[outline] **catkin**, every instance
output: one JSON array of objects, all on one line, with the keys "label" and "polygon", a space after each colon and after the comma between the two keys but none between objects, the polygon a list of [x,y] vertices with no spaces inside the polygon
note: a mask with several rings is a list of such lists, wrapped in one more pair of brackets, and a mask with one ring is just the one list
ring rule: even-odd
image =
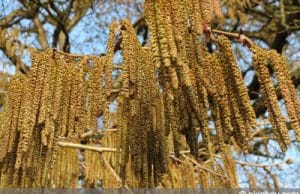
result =
[{"label": "catkin", "polygon": [[250,47],[254,54],[253,59],[253,64],[256,71],[258,75],[258,78],[261,84],[261,86],[265,101],[267,105],[271,122],[274,128],[274,132],[278,138],[278,142],[280,146],[283,151],[286,151],[287,147],[287,145],[289,145],[291,140],[289,136],[287,127],[283,118],[281,114],[280,109],[278,105],[276,93],[267,67],[267,51],[262,49],[257,46]]},{"label": "catkin", "polygon": [[282,95],[283,100],[284,100],[287,112],[290,119],[291,125],[296,135],[296,139],[299,140],[300,138],[299,114],[299,101],[295,92],[295,89],[288,74],[286,65],[285,64],[283,57],[281,57],[275,50],[271,50],[269,51],[268,52],[268,57],[270,60],[270,62],[274,71],[276,75],[277,80],[279,81],[279,85],[280,91]]},{"label": "catkin", "polygon": [[228,38],[224,36],[219,36],[218,39],[219,44],[221,53],[220,51],[219,55],[224,55],[220,57],[223,57],[225,66],[224,67],[224,75],[225,77],[230,76],[233,81],[232,80],[233,87],[232,89],[234,90],[238,100],[239,108],[241,112],[244,119],[254,128],[256,127],[256,116],[252,106],[251,105],[250,99],[248,95],[247,90],[243,82],[241,71],[240,71],[233,53],[232,50],[230,42]]},{"label": "catkin", "polygon": [[201,11],[202,17],[204,21],[206,24],[210,24],[211,20],[212,20],[213,12],[213,5],[212,0],[199,0],[200,2],[201,7]]}]

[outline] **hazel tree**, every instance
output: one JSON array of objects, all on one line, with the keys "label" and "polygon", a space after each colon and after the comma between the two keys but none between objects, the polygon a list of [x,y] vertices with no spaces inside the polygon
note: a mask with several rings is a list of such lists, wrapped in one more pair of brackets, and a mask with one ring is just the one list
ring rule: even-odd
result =
[{"label": "hazel tree", "polygon": [[[71,0],[67,1],[19,1],[21,8],[15,10],[0,20],[1,31],[0,48],[13,65],[17,67],[16,74],[0,80],[3,88],[0,100],[4,109],[0,112],[0,187],[25,188],[78,188],[78,180],[84,180],[84,188],[151,188],[155,187],[168,188],[219,188],[236,188],[240,187],[237,165],[243,166],[250,187],[256,187],[258,175],[251,173],[248,168],[260,168],[273,182],[273,186],[278,189],[278,179],[270,169],[283,164],[292,164],[292,159],[283,160],[279,163],[263,164],[243,162],[235,159],[236,155],[258,155],[270,158],[274,156],[269,153],[268,145],[278,144],[279,152],[284,155],[292,143],[300,140],[299,114],[300,106],[295,86],[297,75],[292,81],[285,56],[278,52],[282,52],[285,44],[278,39],[283,36],[281,31],[269,37],[263,37],[264,33],[274,29],[266,26],[278,23],[277,30],[282,29],[287,33],[285,37],[297,31],[297,22],[292,18],[299,13],[296,9],[297,1],[278,2],[260,1],[227,1],[223,4],[215,0],[147,0],[143,3],[128,1],[114,3],[126,4],[137,9],[143,4],[143,14],[133,23],[128,18],[110,23],[107,45],[107,53],[100,55],[70,54],[71,43],[69,36],[71,31],[90,10],[96,13],[99,4],[108,2]],[[251,70],[256,72],[251,84],[247,87],[244,82],[245,71],[240,68],[232,42],[251,53]],[[235,28],[230,32],[224,30],[235,21],[238,26],[243,22],[249,26],[254,24],[255,20],[266,24],[258,30],[262,38],[270,47],[264,49],[259,43],[252,40],[251,30],[240,33]],[[37,36],[38,46],[24,45],[18,35],[23,31],[32,30]],[[273,8],[276,18],[266,22],[257,18],[242,19],[247,15],[255,14],[262,15],[258,10],[265,9],[267,19]],[[24,50],[30,53],[30,66],[24,63],[22,57]],[[31,29],[20,28],[24,19],[30,20],[33,24]],[[54,30],[50,39],[46,32],[45,23],[52,24]],[[258,125],[263,121],[267,121],[271,129]],[[278,101],[281,100],[286,110],[286,117]],[[118,53],[120,59],[120,63],[115,63]],[[265,147],[265,151],[260,151],[260,147]],[[11,38],[6,38],[9,33]]]}]

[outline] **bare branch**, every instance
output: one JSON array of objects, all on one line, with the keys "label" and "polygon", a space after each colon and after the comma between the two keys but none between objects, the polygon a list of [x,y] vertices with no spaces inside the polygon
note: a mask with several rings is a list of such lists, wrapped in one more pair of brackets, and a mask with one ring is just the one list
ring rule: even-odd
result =
[{"label": "bare branch", "polygon": [[109,170],[113,176],[114,176],[116,180],[120,185],[121,187],[122,180],[111,166],[104,157],[101,157],[101,158],[104,162],[105,165]]},{"label": "bare branch", "polygon": [[[120,130],[116,129],[109,129],[105,130],[97,130],[97,134],[102,134],[114,132],[118,132]],[[84,133],[79,137],[84,138],[94,135],[95,135],[93,131],[89,131],[89,132]]]},{"label": "bare branch", "polygon": [[49,46],[45,31],[43,28],[42,24],[38,17],[38,14],[33,20],[34,23],[36,28],[37,28],[37,33],[38,37],[37,35],[40,44],[43,50],[47,49],[48,47],[49,49]]},{"label": "bare branch", "polygon": [[20,8],[21,9],[18,9],[11,13],[7,16],[1,19],[0,20],[0,27],[5,28],[11,27],[13,24],[17,23],[21,20],[25,18],[28,18],[29,16],[28,12]]},{"label": "bare branch", "polygon": [[182,153],[181,155],[185,158],[190,161],[194,164],[199,168],[203,170],[207,171],[211,173],[224,178],[225,179],[227,179],[227,177],[223,175],[208,168],[204,167],[201,165],[194,159],[190,157],[189,157]]},{"label": "bare branch", "polygon": [[68,147],[72,148],[81,149],[89,150],[99,152],[117,152],[119,151],[115,148],[98,147],[93,146],[89,146],[80,144],[64,142],[58,142],[58,145],[64,147]]}]

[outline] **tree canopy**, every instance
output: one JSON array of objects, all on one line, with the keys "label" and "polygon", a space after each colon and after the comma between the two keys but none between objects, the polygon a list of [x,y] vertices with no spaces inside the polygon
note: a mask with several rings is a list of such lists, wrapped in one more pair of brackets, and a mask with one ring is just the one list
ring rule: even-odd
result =
[{"label": "tree canopy", "polygon": [[153,0],[137,1],[123,0],[119,1],[83,0],[34,1],[18,0],[11,4],[1,0],[0,39],[1,61],[0,76],[0,187],[101,188],[189,188],[236,188],[240,187],[261,188],[278,188],[285,184],[295,187],[300,183],[282,179],[281,173],[289,166],[293,171],[292,177],[296,178],[299,165],[300,114],[299,89],[299,28],[300,1],[294,0],[249,0],[245,1],[235,0],[220,1],[216,0]]}]

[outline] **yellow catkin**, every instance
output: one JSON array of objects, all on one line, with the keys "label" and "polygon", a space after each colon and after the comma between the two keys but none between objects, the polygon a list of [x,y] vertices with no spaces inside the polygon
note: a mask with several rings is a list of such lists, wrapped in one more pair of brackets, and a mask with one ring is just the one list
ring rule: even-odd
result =
[{"label": "yellow catkin", "polygon": [[212,0],[213,11],[215,15],[221,23],[222,21],[223,19],[224,21],[224,18],[221,8],[219,1],[220,0]]},{"label": "yellow catkin", "polygon": [[41,61],[40,64],[42,63],[46,63],[45,66],[46,70],[45,71],[45,77],[43,81],[44,82],[43,84],[41,100],[41,105],[39,114],[38,123],[42,124],[43,123],[45,122],[47,115],[48,117],[47,113],[52,105],[53,104],[47,103],[47,102],[51,100],[53,95],[53,88],[55,83],[56,69],[55,62],[52,57],[51,54],[52,54],[51,49],[48,49],[48,50],[44,52],[47,53]]},{"label": "yellow catkin", "polygon": [[151,50],[153,55],[153,59],[155,63],[155,65],[158,69],[161,65],[160,52],[160,45],[158,33],[158,27],[156,21],[155,11],[154,4],[152,0],[146,0],[144,4],[146,20],[149,27],[150,34],[151,38],[150,37],[151,46]]},{"label": "yellow catkin", "polygon": [[[233,130],[231,122],[231,118],[230,105],[228,97],[228,93],[229,91],[225,83],[226,82],[222,74],[222,65],[220,61],[215,54],[211,54],[205,49],[204,45],[199,45],[194,48],[197,55],[198,60],[202,67],[196,67],[197,77],[201,77],[201,74],[203,75],[202,77],[208,77],[208,81],[209,85],[205,84],[203,80],[199,80],[208,90],[211,96],[218,105],[219,109],[222,114],[220,114],[221,124],[223,127],[225,135],[229,135]],[[218,84],[218,93],[215,92]]]},{"label": "yellow catkin", "polygon": [[224,135],[224,130],[222,124],[221,117],[219,116],[223,113],[221,111],[220,113],[220,108],[218,106],[216,101],[214,101],[212,105],[212,116],[215,124],[216,132],[217,142],[218,146],[221,151],[223,150],[225,145],[224,141],[223,137],[224,139],[223,133]]},{"label": "yellow catkin", "polygon": [[237,173],[236,164],[232,155],[231,148],[230,146],[225,146],[224,151],[222,154],[222,160],[224,165],[224,169],[227,175],[229,181],[230,187],[231,188],[238,188],[238,180]]},{"label": "yellow catkin", "polygon": [[11,115],[9,116],[11,120],[9,125],[10,129],[8,149],[7,152],[12,152],[15,146],[16,146],[15,143],[18,132],[18,118],[20,117],[21,111],[22,98],[24,91],[25,78],[21,75],[18,76],[14,78],[16,79],[10,82],[12,87],[8,90],[12,92],[8,94],[8,106],[14,106],[7,109],[12,111]]},{"label": "yellow catkin", "polygon": [[65,80],[64,79],[64,73],[65,65],[61,55],[57,60],[57,57],[55,61],[56,71],[56,77],[54,89],[53,100],[53,119],[57,119],[59,114],[61,113],[61,107],[63,96],[64,81],[67,81]]},{"label": "yellow catkin", "polygon": [[[229,107],[230,103],[227,97],[228,97],[228,89],[225,83],[225,81],[222,75],[222,62],[218,60],[217,56],[216,55],[212,55],[211,58],[208,58],[208,61],[211,61],[212,64],[215,64],[211,67],[207,67],[211,69],[211,78],[213,74],[214,76],[215,74],[216,78],[212,83],[215,85],[219,84],[219,89],[218,93],[215,97],[218,102],[218,104],[222,113],[220,116],[221,116],[222,124],[226,132],[229,133],[232,131],[233,131],[231,124],[230,116],[232,113]],[[204,64],[206,65],[210,64],[208,63],[209,64]]]},{"label": "yellow catkin", "polygon": [[[156,97],[159,91],[156,87],[155,67],[152,62],[152,57],[149,49],[142,49],[137,38],[132,36],[135,33],[130,23],[126,21],[121,21],[123,38],[122,45],[124,52],[123,60],[126,62],[133,61],[133,66],[129,68],[129,79],[132,85],[129,89],[130,96],[127,97],[123,95],[120,98],[121,102],[121,106],[119,110],[119,120],[124,123],[121,134],[122,140],[122,158],[123,162],[121,169],[121,174],[125,182],[127,181],[127,170],[126,165],[130,154],[133,169],[139,183],[139,187],[148,187],[153,184],[153,179],[159,180],[164,170],[164,165],[165,155],[163,129],[161,131],[155,130],[150,126],[158,122],[153,119],[158,118],[150,105],[153,103],[153,97]],[[152,170],[148,169],[154,164],[154,173],[155,177],[153,177]],[[155,158],[155,161],[151,156]]]},{"label": "yellow catkin", "polygon": [[96,152],[92,151],[86,150],[84,154],[85,162],[84,160],[84,164],[85,170],[84,168],[85,176],[86,186],[90,188],[98,188],[102,185],[99,184],[101,180],[103,177],[103,172],[105,169],[105,165],[102,163],[100,154]]},{"label": "yellow catkin", "polygon": [[201,117],[200,119],[198,118],[200,126],[202,141],[206,148],[207,150],[209,147],[209,134],[208,121],[208,117],[207,113],[209,109],[208,98],[208,94],[207,87],[211,89],[209,90],[214,90],[214,88],[211,88],[208,82],[204,82],[203,77],[205,77],[204,74],[203,70],[200,66],[199,64],[200,62],[198,57],[203,58],[200,53],[199,51],[204,52],[203,50],[199,50],[200,48],[195,41],[193,35],[192,44],[192,50],[194,57],[194,61],[192,65],[192,70],[194,73],[195,80],[196,84],[196,88],[197,94],[200,102],[199,103],[201,113]]},{"label": "yellow catkin", "polygon": [[108,125],[107,121],[109,113],[109,105],[110,105],[109,101],[111,96],[112,82],[112,75],[113,65],[115,46],[115,40],[117,25],[115,22],[110,25],[110,31],[107,46],[107,60],[105,64],[104,70],[105,74],[105,100],[104,104],[105,107],[103,111],[103,119],[104,127],[108,129]]},{"label": "yellow catkin", "polygon": [[110,26],[110,30],[109,37],[107,45],[107,61],[105,64],[105,92],[107,99],[110,95],[112,82],[112,75],[113,63],[115,39],[115,31],[117,27],[117,23],[112,23]]},{"label": "yellow catkin", "polygon": [[66,61],[65,56],[60,56],[58,59],[58,63],[64,67],[64,77],[63,81],[65,84],[63,88],[62,89],[62,93],[63,93],[60,106],[59,106],[56,108],[60,110],[60,114],[57,114],[60,116],[58,116],[60,124],[60,136],[67,136],[68,124],[68,117],[70,109],[69,109],[71,101],[70,97],[71,97],[72,86],[71,86],[74,68],[74,63],[71,64],[73,65],[68,65]]},{"label": "yellow catkin", "polygon": [[56,163],[50,173],[51,180],[48,184],[52,186],[50,187],[57,188],[77,188],[79,171],[78,160],[78,152],[76,149],[70,148],[59,148]]},{"label": "yellow catkin", "polygon": [[232,92],[230,93],[231,101],[231,105],[230,109],[232,113],[231,119],[233,122],[234,127],[235,129],[233,132],[233,134],[236,140],[240,147],[241,148],[242,148],[244,152],[247,152],[248,150],[248,144],[250,133],[249,129],[250,127],[245,122],[238,108],[238,102],[237,98],[236,100]]},{"label": "yellow catkin", "polygon": [[21,141],[18,142],[18,146],[16,163],[15,165],[17,169],[21,166],[22,159],[29,146],[31,142],[32,135],[32,131],[35,125],[36,121],[35,116],[37,112],[40,100],[40,97],[42,93],[42,89],[45,70],[45,63],[41,63],[44,65],[39,66],[38,63],[44,57],[37,52],[32,54],[32,70],[29,76],[29,85],[27,90],[25,94],[24,93],[25,98],[23,106],[24,106],[24,114],[22,119],[21,117],[21,124],[20,129],[21,133],[20,136]]},{"label": "yellow catkin", "polygon": [[191,29],[192,33],[196,33],[197,35],[201,35],[203,32],[203,21],[201,13],[201,8],[200,1],[196,0],[190,0],[189,3],[189,10],[190,14],[189,16],[191,24]]},{"label": "yellow catkin", "polygon": [[[231,75],[232,72],[228,66],[231,62],[226,61],[226,57],[222,56],[219,55],[218,58],[220,62],[221,74],[223,74],[224,83],[226,94],[225,92],[223,97],[227,99],[227,107],[229,107],[230,114],[225,114],[225,118],[229,119],[230,124],[231,122],[232,130],[227,134],[232,135],[234,135],[235,138],[240,147],[243,148],[243,151],[247,151],[248,138],[250,134],[250,124],[247,123],[247,116],[243,115],[242,116],[241,109],[244,110],[244,107],[239,103],[240,101],[239,93],[236,89],[236,85],[238,84],[242,84],[242,81],[236,82],[231,78],[235,77]],[[245,102],[250,104],[245,104],[245,106],[250,106],[250,108],[252,108],[250,102]]]},{"label": "yellow catkin", "polygon": [[212,20],[213,12],[213,5],[212,0],[200,0],[201,10],[202,17],[204,21],[206,24],[210,24],[211,20]]},{"label": "yellow catkin", "polygon": [[78,69],[75,68],[77,67],[72,67],[71,66],[69,74],[70,72],[71,82],[70,80],[71,87],[69,96],[69,107],[67,107],[68,111],[67,121],[66,136],[73,136],[75,133],[75,123],[76,109],[77,95],[80,91],[79,92],[80,87],[79,82],[80,78],[78,74]]},{"label": "yellow catkin", "polygon": [[[76,67],[75,61],[67,57],[63,57],[51,49],[41,52],[34,52],[32,56],[32,68],[28,77],[20,76],[10,82],[14,85],[14,98],[14,105],[10,109],[15,112],[6,112],[7,115],[12,114],[7,118],[12,118],[12,120],[7,120],[14,129],[7,130],[11,134],[17,133],[15,137],[10,134],[11,139],[4,147],[9,149],[5,152],[1,151],[1,158],[4,162],[2,166],[10,170],[1,173],[1,177],[7,177],[6,182],[8,186],[35,187],[41,187],[47,185],[48,174],[51,166],[55,165],[58,146],[57,147],[58,136],[67,137],[71,137],[75,134],[81,133],[84,114],[86,110],[84,105],[86,81],[85,77],[87,70],[85,63]],[[29,87],[23,87],[24,83]],[[61,83],[63,79],[65,84]],[[10,163],[8,157],[12,160]],[[53,59],[58,59],[57,62]]]},{"label": "yellow catkin", "polygon": [[209,135],[210,130],[208,126],[208,117],[207,113],[209,108],[208,101],[208,99],[207,92],[203,86],[198,86],[198,94],[202,100],[200,103],[200,107],[203,113],[202,112],[203,117],[201,120],[200,126],[202,141],[206,148],[208,152],[210,152],[209,147],[210,149],[210,133]]},{"label": "yellow catkin", "polygon": [[210,188],[209,179],[209,175],[207,171],[204,170],[202,171],[197,172],[199,173],[198,181],[201,187],[201,188],[206,189]]},{"label": "yellow catkin", "polygon": [[249,185],[251,189],[256,189],[257,187],[257,181],[255,177],[251,172],[248,176],[249,184]]},{"label": "yellow catkin", "polygon": [[268,109],[270,120],[272,124],[274,129],[274,133],[275,133],[278,139],[278,142],[280,146],[283,151],[286,151],[287,147],[290,143],[290,138],[288,132],[288,130],[283,117],[282,117],[280,109],[278,105],[276,93],[267,67],[267,51],[258,47],[258,46],[253,45],[251,49],[253,53],[253,64],[258,76],[258,77],[266,104]]},{"label": "yellow catkin", "polygon": [[88,79],[90,79],[89,71],[88,70],[89,66],[88,65],[88,60],[90,60],[86,57],[83,57],[79,63],[78,65],[79,69],[77,73],[78,79],[77,88],[78,86],[78,91],[76,95],[75,112],[74,118],[75,122],[75,126],[74,132],[76,137],[80,134],[81,134],[87,130],[87,125],[85,117],[86,110],[87,104],[86,106],[87,101],[86,97],[88,84]]},{"label": "yellow catkin", "polygon": [[274,50],[270,50],[269,52],[268,50],[268,56],[270,60],[273,69],[276,75],[277,80],[279,81],[279,85],[280,91],[282,95],[283,100],[284,100],[287,112],[290,119],[291,125],[296,135],[296,139],[299,140],[300,138],[299,112],[299,101],[295,92],[295,89],[288,74],[286,65],[283,58]]},{"label": "yellow catkin", "polygon": [[103,89],[102,82],[103,84],[103,79],[102,75],[104,74],[104,64],[105,60],[102,56],[102,58],[93,59],[92,61],[93,65],[92,69],[90,70],[88,86],[87,92],[88,98],[88,108],[87,112],[88,128],[96,132],[96,131],[98,127],[98,123],[97,119],[100,114],[101,109],[102,107]]},{"label": "yellow catkin", "polygon": [[[161,21],[163,22],[162,24],[164,28],[165,26],[166,32],[166,36],[169,50],[170,56],[172,61],[175,61],[177,57],[177,51],[175,39],[175,35],[173,31],[172,30],[172,17],[170,7],[170,1],[165,0],[161,0],[159,4],[160,8],[160,12],[163,16],[162,18],[166,19]],[[159,18],[159,15],[158,16]]]},{"label": "yellow catkin", "polygon": [[250,125],[254,128],[256,127],[256,116],[253,108],[251,105],[250,99],[248,95],[247,90],[244,84],[242,74],[238,66],[231,47],[231,44],[228,38],[224,36],[219,36],[218,39],[219,44],[220,48],[220,51],[219,55],[223,55],[220,57],[224,57],[224,61],[223,61],[225,65],[224,70],[224,76],[230,78],[231,76],[233,86],[232,86],[235,91],[239,104],[239,108],[241,111],[243,118],[248,121]]},{"label": "yellow catkin", "polygon": [[[182,20],[181,16],[180,7],[180,1],[176,0],[172,1],[167,1],[169,2],[168,7],[170,10],[170,14],[172,15],[171,20],[172,18],[172,30],[175,37],[176,45],[177,43],[177,46],[179,41],[183,41],[184,36],[183,34],[183,30],[182,25],[185,24],[181,22]],[[184,20],[182,21],[187,22],[188,21]],[[178,54],[178,51],[177,52]]]},{"label": "yellow catkin", "polygon": [[4,122],[0,124],[1,129],[0,136],[1,143],[0,156],[1,164],[0,162],[1,175],[0,173],[1,179],[1,186],[4,187],[8,186],[9,187],[17,187],[17,184],[15,176],[17,172],[14,168],[14,163],[16,156],[16,145],[17,147],[19,133],[18,128],[18,119],[20,115],[21,111],[21,98],[22,100],[24,85],[23,87],[25,77],[22,75],[18,75],[11,79],[9,87],[8,94],[7,108],[5,112],[4,111],[5,117]]},{"label": "yellow catkin", "polygon": [[164,67],[169,67],[171,64],[171,57],[169,51],[168,37],[168,33],[169,33],[167,28],[166,22],[168,19],[161,8],[162,7],[166,5],[162,5],[162,0],[158,0],[160,1],[153,1],[154,11],[155,9],[156,20],[158,28],[158,32],[160,37],[159,39],[160,45],[160,53],[161,59],[163,63]]}]

